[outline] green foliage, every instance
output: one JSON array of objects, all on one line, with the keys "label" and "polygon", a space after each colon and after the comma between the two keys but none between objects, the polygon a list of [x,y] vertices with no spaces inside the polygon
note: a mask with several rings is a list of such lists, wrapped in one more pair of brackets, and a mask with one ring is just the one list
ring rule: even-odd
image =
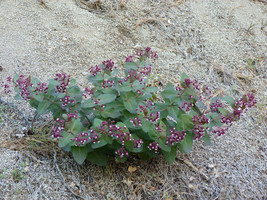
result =
[{"label": "green foliage", "polygon": [[224,101],[230,105],[232,108],[234,106],[235,100],[233,98],[229,96],[226,96],[222,98],[222,101]]},{"label": "green foliage", "polygon": [[193,134],[191,133],[187,133],[183,140],[183,142],[182,140],[179,144],[179,147],[180,151],[184,153],[188,153],[192,150],[193,140]]},{"label": "green foliage", "polygon": [[[168,163],[174,163],[178,148],[182,153],[190,153],[195,139],[200,139],[208,145],[212,145],[209,133],[215,127],[220,127],[224,125],[221,121],[222,116],[227,117],[233,114],[228,110],[228,106],[235,108],[235,100],[228,96],[221,99],[227,105],[215,107],[211,112],[198,95],[205,95],[205,91],[201,91],[196,81],[191,81],[187,75],[183,73],[179,84],[175,86],[170,82],[159,94],[157,88],[149,84],[147,78],[151,69],[150,65],[145,61],[149,54],[146,49],[146,53],[136,61],[124,62],[124,78],[118,76],[118,72],[111,59],[98,66],[91,67],[88,79],[94,86],[90,89],[86,88],[84,93],[76,84],[76,80],[64,74],[58,74],[56,78],[49,80],[49,83],[42,88],[39,79],[30,79],[16,75],[13,80],[17,94],[16,99],[22,98],[28,100],[31,106],[35,108],[37,117],[52,111],[55,122],[52,132],[54,137],[59,138],[58,146],[71,152],[76,162],[81,164],[86,160],[98,165],[107,165],[109,157],[114,157],[120,162],[125,162],[129,155],[137,154],[143,159],[151,159],[162,153]],[[217,97],[211,100],[214,106],[218,105]],[[29,95],[24,97],[21,93]]]},{"label": "green foliage", "polygon": [[24,177],[24,173],[23,175],[24,169],[14,169],[12,172],[12,176],[14,180],[15,181],[19,181],[23,179]]}]

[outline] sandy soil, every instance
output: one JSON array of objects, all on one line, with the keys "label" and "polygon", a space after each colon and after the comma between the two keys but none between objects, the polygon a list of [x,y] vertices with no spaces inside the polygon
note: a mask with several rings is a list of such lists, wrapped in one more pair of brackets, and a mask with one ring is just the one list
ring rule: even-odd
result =
[{"label": "sandy soil", "polygon": [[[193,152],[188,155],[178,154],[177,159],[173,165],[168,165],[161,157],[146,163],[133,158],[123,165],[113,162],[107,167],[98,167],[87,163],[79,167],[70,156],[59,151],[52,142],[45,153],[26,150],[22,145],[20,149],[17,144],[29,144],[15,135],[22,134],[27,124],[24,119],[33,119],[33,110],[26,104],[14,101],[11,95],[7,96],[0,92],[0,98],[6,102],[12,102],[13,106],[6,106],[0,128],[0,199],[155,199],[267,199],[267,153],[266,116],[267,78],[266,57],[267,47],[266,43],[267,27],[266,3],[257,1],[241,0],[199,0],[179,1],[175,0],[155,1],[131,0],[127,2],[123,0],[103,0],[97,10],[91,12],[78,6],[74,0],[57,1],[53,0],[45,0],[41,3],[36,0],[0,0],[0,65],[3,69],[0,73],[1,80],[10,75],[17,73],[34,76],[44,81],[51,78],[58,72],[68,73],[78,80],[79,85],[85,86],[88,67],[111,58],[118,63],[127,55],[132,54],[136,49],[150,46],[159,53],[159,59],[154,65],[154,74],[160,74],[159,80],[164,83],[168,81],[176,82],[183,71],[190,76],[207,83],[214,89],[216,94],[228,93],[238,97],[247,92],[255,92],[259,103],[256,108],[252,110],[237,123],[232,126],[227,135],[220,137],[213,136],[214,146],[208,147],[199,142],[195,146]],[[50,121],[43,116],[34,126],[40,129]],[[83,8],[95,8],[91,0],[79,2]],[[132,174],[128,171],[130,165],[138,169]],[[57,160],[55,156],[53,147],[57,153]]]}]

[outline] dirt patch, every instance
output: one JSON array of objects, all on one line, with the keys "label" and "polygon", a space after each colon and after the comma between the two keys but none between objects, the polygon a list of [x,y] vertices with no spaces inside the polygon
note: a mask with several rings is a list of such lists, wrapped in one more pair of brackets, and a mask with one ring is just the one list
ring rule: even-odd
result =
[{"label": "dirt patch", "polygon": [[[154,65],[154,74],[160,74],[159,80],[164,84],[168,81],[176,82],[182,72],[186,72],[189,76],[210,84],[217,94],[228,93],[237,97],[246,92],[255,92],[258,100],[257,107],[240,121],[232,126],[227,135],[220,137],[213,137],[214,146],[208,147],[198,142],[190,155],[178,154],[174,165],[168,165],[161,157],[148,162],[143,162],[136,158],[132,158],[125,164],[117,164],[111,161],[109,167],[99,167],[86,163],[81,166],[77,165],[71,157],[55,148],[46,153],[38,152],[34,146],[46,141],[27,136],[31,142],[18,139],[27,125],[21,112],[25,113],[27,119],[32,120],[34,110],[24,103],[14,101],[11,95],[7,96],[0,92],[0,99],[15,105],[5,105],[4,116],[1,124],[0,177],[0,194],[3,199],[70,199],[74,198],[95,199],[267,199],[267,170],[266,166],[267,158],[266,116],[266,52],[267,20],[265,4],[259,1],[239,0],[211,1],[177,1],[173,0],[161,1],[101,1],[100,7],[92,7],[89,1],[79,1],[81,6],[92,10],[81,9],[74,0],[57,1],[53,0],[40,2],[35,0],[26,1],[2,0],[0,4],[0,79],[19,73],[35,76],[44,81],[50,79],[58,72],[64,72],[72,75],[82,87],[87,84],[88,67],[111,58],[118,63],[127,55],[134,53],[136,49],[150,46],[159,53],[159,59]],[[33,124],[35,129],[43,127],[40,131],[48,138],[50,122],[47,115]],[[129,166],[137,167],[136,171],[131,174],[128,170]],[[20,145],[14,145],[18,140]]]}]

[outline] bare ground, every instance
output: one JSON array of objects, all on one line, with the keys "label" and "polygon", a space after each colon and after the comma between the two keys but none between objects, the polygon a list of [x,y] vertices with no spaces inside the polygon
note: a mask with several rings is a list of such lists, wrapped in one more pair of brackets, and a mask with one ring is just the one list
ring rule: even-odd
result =
[{"label": "bare ground", "polygon": [[[131,0],[127,3],[123,0],[101,1],[101,4],[94,4],[90,1],[80,1],[79,7],[74,0],[57,1],[55,0],[47,1],[27,0],[23,1],[9,0],[0,0],[0,65],[3,69],[0,73],[1,80],[15,73],[35,76],[44,81],[52,77],[58,72],[70,73],[82,87],[87,84],[88,67],[110,58],[118,63],[126,55],[133,53],[135,49],[150,46],[159,52],[159,59],[154,65],[154,74],[160,74],[159,80],[164,84],[168,81],[176,82],[183,71],[190,76],[207,83],[213,87],[216,95],[229,94],[238,97],[247,92],[254,92],[258,100],[257,107],[252,110],[238,122],[232,125],[227,135],[219,137],[212,136],[214,144],[211,148],[197,141],[191,154],[185,155],[179,153],[174,165],[168,165],[162,157],[146,162],[133,157],[125,164],[118,164],[111,160],[109,167],[99,167],[86,163],[81,166],[77,165],[71,157],[56,147],[56,141],[46,140],[51,126],[49,116],[43,117],[33,124],[36,134],[18,138],[28,128],[25,119],[32,120],[33,110],[26,104],[14,101],[12,97],[1,94],[0,99],[14,104],[4,105],[1,127],[0,146],[0,199],[164,199],[267,199],[267,178],[266,91],[266,54],[267,18],[265,1],[232,0],[180,1],[175,0],[155,1]],[[129,173],[129,166],[136,168],[135,172]]]}]

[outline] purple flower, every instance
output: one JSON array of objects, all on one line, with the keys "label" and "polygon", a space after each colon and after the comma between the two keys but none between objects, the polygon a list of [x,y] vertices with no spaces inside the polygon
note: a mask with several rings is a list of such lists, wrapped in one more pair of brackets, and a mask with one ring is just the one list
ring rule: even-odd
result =
[{"label": "purple flower", "polygon": [[182,141],[184,138],[186,134],[186,132],[182,131],[176,131],[174,126],[173,128],[169,130],[170,136],[169,134],[166,138],[166,142],[165,145],[171,144],[169,145],[172,146],[173,146],[180,141]]},{"label": "purple flower", "polygon": [[75,141],[75,145],[78,146],[84,145],[89,139],[88,134],[89,136],[89,134],[85,132],[81,132],[80,134],[73,139],[71,139]]},{"label": "purple flower", "polygon": [[104,71],[105,70],[109,70],[107,71],[111,72],[114,70],[112,69],[117,67],[114,67],[114,62],[113,63],[112,59],[109,60],[103,61],[102,64],[105,65]]},{"label": "purple flower", "polygon": [[141,56],[142,57],[152,58],[154,60],[158,59],[157,51],[152,51],[150,47],[146,47],[145,50],[143,50],[141,49],[136,51],[136,53],[140,60]]},{"label": "purple flower", "polygon": [[124,149],[126,148],[122,147],[121,148],[115,151],[115,155],[116,153],[121,159],[125,156],[128,156],[130,154]]},{"label": "purple flower", "polygon": [[30,79],[28,78],[24,78],[24,76],[22,75],[20,75],[18,80],[17,80],[15,84],[16,84],[16,87],[18,87],[20,91],[20,93],[19,93],[21,97],[25,100],[29,100],[31,95],[30,93],[30,89],[32,86],[31,82],[30,84]]},{"label": "purple flower", "polygon": [[134,145],[133,148],[140,148],[143,143],[142,139],[139,139],[137,140],[133,138]]},{"label": "purple flower", "polygon": [[133,126],[137,128],[142,126],[142,124],[141,119],[140,119],[137,117],[133,118],[135,119],[130,119],[130,121],[133,125]]},{"label": "purple flower", "polygon": [[56,86],[56,91],[54,92],[59,93],[65,93],[68,86],[70,82],[70,75],[69,75],[62,73],[58,73],[57,75],[56,73],[56,78],[53,80],[56,80],[60,82],[60,83],[61,84]]},{"label": "purple flower", "polygon": [[158,142],[155,141],[151,143],[146,147],[150,150],[154,150],[155,153],[158,153],[158,150],[162,147],[160,147]]},{"label": "purple flower", "polygon": [[188,87],[189,87],[192,82],[190,79],[186,78],[184,81],[184,82],[187,88]]},{"label": "purple flower", "polygon": [[210,104],[210,108],[212,112],[217,112],[218,110],[218,108],[223,108],[223,105],[219,99],[216,100],[216,101]]},{"label": "purple flower", "polygon": [[125,62],[132,62],[133,60],[133,55],[130,55],[125,57],[126,58]]},{"label": "purple flower", "polygon": [[201,125],[196,125],[193,130],[194,134],[194,139],[193,137],[194,141],[196,139],[200,139],[200,138],[205,136],[205,128]]},{"label": "purple flower", "polygon": [[228,129],[228,127],[224,128],[222,127],[218,127],[212,131],[212,133],[217,134],[219,136],[224,135]]},{"label": "purple flower", "polygon": [[92,65],[89,69],[89,72],[93,75],[91,76],[96,76],[97,74],[102,72],[102,69],[97,65],[93,66]]}]

